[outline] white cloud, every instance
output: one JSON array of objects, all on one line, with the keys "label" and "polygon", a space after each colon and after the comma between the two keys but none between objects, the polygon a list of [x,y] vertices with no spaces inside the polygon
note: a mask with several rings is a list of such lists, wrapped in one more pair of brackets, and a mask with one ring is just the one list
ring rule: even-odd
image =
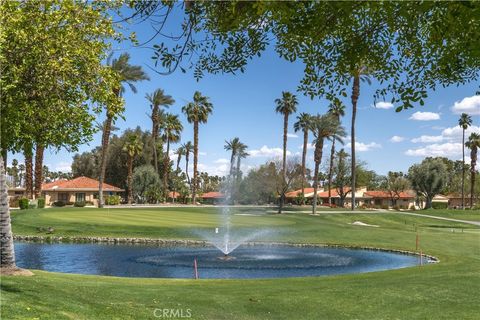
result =
[{"label": "white cloud", "polygon": [[[381,145],[375,142],[365,143],[359,142],[355,142],[355,150],[359,152],[362,152],[371,151],[372,149],[381,148]],[[351,147],[351,143],[347,143],[345,146],[346,148],[350,148]]]},{"label": "white cloud", "polygon": [[[281,148],[271,148],[265,145],[260,148],[261,149],[253,150],[249,150],[248,153],[253,157],[271,157],[282,156],[283,154],[283,149]],[[287,150],[287,156],[291,156],[291,152]]]},{"label": "white cloud", "polygon": [[411,117],[409,118],[410,120],[423,121],[439,120],[440,118],[440,114],[432,112],[422,112],[416,111],[418,112],[413,113]]},{"label": "white cloud", "polygon": [[393,135],[390,139],[390,141],[394,143],[398,143],[404,141],[405,139],[404,137],[395,135],[394,137]]},{"label": "white cloud", "polygon": [[374,106],[375,108],[380,109],[390,109],[394,107],[392,103],[388,102],[381,101],[381,102],[376,103]]},{"label": "white cloud", "polygon": [[54,170],[56,171],[69,172],[71,171],[71,162],[66,162],[60,161],[62,162],[57,163]]},{"label": "white cloud", "polygon": [[444,139],[443,136],[435,136],[423,135],[419,137],[412,139],[411,142],[416,143],[431,143],[440,142]]},{"label": "white cloud", "polygon": [[215,160],[214,163],[219,164],[229,164],[230,162],[229,160],[224,158],[222,158]]},{"label": "white cloud", "polygon": [[420,156],[424,157],[431,156],[435,156],[454,157],[461,156],[462,148],[462,143],[452,143],[448,142],[443,144],[434,144],[428,145],[424,147],[414,149],[410,149],[405,152],[406,155],[411,156]]},{"label": "white cloud", "polygon": [[[199,162],[198,167],[198,171],[202,172],[206,172],[210,175],[214,175],[223,176],[227,175],[230,169],[228,164],[224,164],[218,165],[219,164],[213,165],[207,165]],[[191,178],[193,175],[193,169],[190,174]]]},{"label": "white cloud", "polygon": [[298,135],[296,134],[291,133],[287,133],[287,137],[290,138],[298,138]]},{"label": "white cloud", "polygon": [[206,156],[207,154],[208,153],[204,152],[199,151],[198,154],[202,156]]},{"label": "white cloud", "polygon": [[453,113],[457,114],[466,113],[472,115],[480,115],[480,95],[475,95],[477,96],[466,97],[464,98],[460,101],[456,101],[451,109]]},{"label": "white cloud", "polygon": [[[454,140],[460,142],[461,142],[463,129],[459,126],[454,126],[456,127],[451,127],[447,128],[442,131],[442,136],[446,138],[447,139]],[[465,130],[465,135],[466,139],[472,132],[480,132],[480,127],[478,126],[473,125],[471,126]]]}]

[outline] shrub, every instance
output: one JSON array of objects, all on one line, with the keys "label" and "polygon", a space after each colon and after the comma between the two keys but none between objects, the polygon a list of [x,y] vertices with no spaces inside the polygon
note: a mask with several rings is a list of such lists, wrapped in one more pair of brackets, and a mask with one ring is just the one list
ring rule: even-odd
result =
[{"label": "shrub", "polygon": [[398,211],[399,209],[400,211],[400,206],[399,205],[395,205],[393,208],[393,209]]},{"label": "shrub", "polygon": [[435,209],[447,209],[448,207],[448,203],[442,202],[432,202],[432,208]]},{"label": "shrub", "polygon": [[85,201],[79,201],[74,203],[74,207],[85,207],[86,204]]},{"label": "shrub", "polygon": [[304,194],[300,193],[300,195],[299,193],[295,199],[295,203],[298,205],[303,205],[305,203],[305,199]]},{"label": "shrub", "polygon": [[19,198],[17,197],[10,197],[9,202],[9,207],[12,208],[18,208],[19,206]]},{"label": "shrub", "polygon": [[382,206],[381,204],[381,209],[389,209],[389,206],[384,204]]},{"label": "shrub", "polygon": [[411,205],[410,208],[410,210],[415,211],[416,209],[417,208],[413,205]]},{"label": "shrub", "polygon": [[63,201],[56,201],[52,203],[52,206],[59,207],[63,207],[65,206],[65,202]]},{"label": "shrub", "polygon": [[37,208],[37,204],[33,203],[32,203],[28,205],[28,209],[36,209]]},{"label": "shrub", "polygon": [[64,204],[67,205],[72,205],[75,203],[68,201]]},{"label": "shrub", "polygon": [[23,209],[28,209],[29,205],[29,199],[27,198],[20,198],[19,201],[19,205],[20,209],[25,210]]},{"label": "shrub", "polygon": [[88,205],[93,205],[95,204],[91,201],[86,201],[85,204]]},{"label": "shrub", "polygon": [[43,198],[38,198],[37,200],[37,204],[38,208],[45,208],[45,199]]},{"label": "shrub", "polygon": [[116,205],[120,204],[120,196],[116,195],[110,195],[105,198],[105,204],[108,205]]}]

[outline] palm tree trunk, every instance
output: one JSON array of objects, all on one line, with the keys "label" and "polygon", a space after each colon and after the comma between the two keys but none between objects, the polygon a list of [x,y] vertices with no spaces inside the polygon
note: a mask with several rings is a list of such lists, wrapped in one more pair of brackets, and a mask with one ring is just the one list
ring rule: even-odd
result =
[{"label": "palm tree trunk", "polygon": [[36,147],[35,162],[35,186],[34,190],[35,198],[37,199],[39,198],[41,194],[41,190],[43,179],[43,166],[44,150],[44,146],[39,144],[38,143]]},{"label": "palm tree trunk", "polygon": [[234,150],[232,150],[230,164],[230,169],[229,174],[230,178],[233,178],[233,174],[234,164],[235,154]]},{"label": "palm tree trunk", "polygon": [[30,146],[26,146],[24,150],[25,164],[25,181],[26,197],[30,199],[32,199],[33,193],[33,160],[32,147]]},{"label": "palm tree trunk", "polygon": [[178,172],[181,159],[181,154],[178,154],[176,167],[176,171]]},{"label": "palm tree trunk", "polygon": [[303,148],[302,153],[302,196],[304,196],[305,192],[304,192],[306,180],[306,159],[308,140],[308,130],[304,130]]},{"label": "palm tree trunk", "polygon": [[154,165],[155,171],[156,171],[158,175],[158,159],[157,150],[156,139],[158,135],[158,130],[159,126],[158,121],[158,106],[154,105],[152,111],[152,141],[153,145]]},{"label": "palm tree trunk", "polygon": [[462,136],[462,189],[461,193],[462,199],[461,205],[462,203],[462,210],[466,209],[465,208],[465,197],[464,193],[465,183],[465,129],[463,129]]},{"label": "palm tree trunk", "polygon": [[199,126],[198,121],[195,121],[194,124],[194,165],[193,170],[192,193],[192,202],[195,206],[196,202],[197,182],[198,180],[197,176],[198,156],[198,134]]},{"label": "palm tree trunk", "polygon": [[8,198],[8,191],[6,181],[6,177],[3,158],[0,154],[0,234],[1,244],[0,257],[0,268],[16,268],[14,248],[10,214]]},{"label": "palm tree trunk", "polygon": [[133,156],[130,156],[129,154],[128,161],[128,173],[127,177],[128,193],[128,204],[132,204],[133,200],[133,189],[132,185],[133,177]]},{"label": "palm tree trunk", "polygon": [[355,210],[355,205],[356,199],[355,201],[356,185],[356,169],[355,146],[355,123],[357,107],[357,104],[360,92],[360,78],[359,74],[355,74],[353,81],[352,100],[352,109],[351,132],[351,175],[352,173],[351,182],[352,197],[351,210]]},{"label": "palm tree trunk", "polygon": [[319,172],[319,168],[323,154],[323,140],[321,139],[317,139],[317,142],[315,146],[315,153],[314,158],[315,162],[314,183],[314,191],[312,209],[312,214],[316,214],[317,204],[318,180]]},{"label": "palm tree trunk", "polygon": [[185,159],[186,163],[185,164],[185,171],[187,179],[187,181],[190,187],[190,191],[192,189],[191,187],[191,183],[188,171],[189,163],[189,154],[191,152],[188,152],[187,154],[186,152]]},{"label": "palm tree trunk", "polygon": [[471,151],[471,166],[470,170],[471,174],[470,196],[470,209],[473,209],[474,192],[475,180],[476,171],[475,169],[477,157],[477,150],[475,149]]},{"label": "palm tree trunk", "polygon": [[333,166],[335,150],[335,139],[333,139],[332,144],[330,158],[329,170],[328,177],[328,198],[329,204],[331,207],[332,202],[331,195],[331,189],[333,174]]},{"label": "palm tree trunk", "polygon": [[282,182],[280,200],[278,214],[282,213],[282,211],[285,199],[285,195],[286,175],[286,154],[287,144],[288,122],[288,113],[285,113],[284,117],[283,148],[282,170]]},{"label": "palm tree trunk", "polygon": [[164,191],[166,195],[165,199],[165,203],[168,196],[168,192],[167,188],[168,184],[169,166],[169,161],[170,163],[169,156],[170,140],[167,136],[167,146],[166,153],[164,161],[164,166],[163,183]]},{"label": "palm tree trunk", "polygon": [[105,123],[102,138],[101,162],[100,164],[99,185],[99,208],[103,208],[104,204],[103,189],[104,178],[105,178],[107,150],[108,150],[109,141],[112,123],[113,119],[111,115],[107,111],[107,117]]}]

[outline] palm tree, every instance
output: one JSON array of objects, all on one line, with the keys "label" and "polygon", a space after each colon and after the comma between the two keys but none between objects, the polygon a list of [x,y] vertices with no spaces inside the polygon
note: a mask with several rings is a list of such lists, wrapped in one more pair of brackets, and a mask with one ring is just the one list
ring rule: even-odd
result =
[{"label": "palm tree", "polygon": [[243,143],[240,142],[237,151],[237,156],[236,154],[237,159],[236,178],[237,181],[239,181],[240,177],[240,171],[241,159],[244,159],[249,156],[249,154],[246,150],[248,149],[248,146]]},{"label": "palm tree", "polygon": [[283,148],[282,171],[282,175],[283,181],[282,193],[280,197],[280,203],[278,213],[281,213],[283,206],[285,198],[285,193],[286,175],[286,161],[287,143],[288,125],[288,121],[289,115],[295,113],[298,103],[296,95],[286,91],[284,91],[281,98],[275,100],[276,107],[275,111],[283,115],[284,117],[283,140]]},{"label": "palm tree", "polygon": [[122,150],[127,153],[128,157],[127,168],[128,166],[127,186],[128,184],[128,204],[131,204],[133,199],[133,190],[132,186],[133,176],[133,163],[135,156],[142,152],[143,146],[140,138],[135,134],[130,134],[127,138]]},{"label": "palm tree", "polygon": [[162,128],[163,132],[162,138],[167,144],[167,148],[165,153],[164,164],[163,181],[164,193],[168,196],[167,188],[168,186],[169,164],[170,162],[169,154],[170,148],[170,143],[175,143],[180,141],[180,135],[183,127],[177,115],[170,114],[166,114],[164,123]]},{"label": "palm tree", "polygon": [[461,191],[462,197],[462,209],[466,208],[465,207],[464,205],[465,199],[464,193],[465,177],[465,132],[468,127],[472,124],[472,120],[470,116],[466,113],[462,113],[458,121],[459,126],[462,128],[462,193]]},{"label": "palm tree", "polygon": [[[129,64],[130,55],[127,53],[122,53],[118,59],[114,59],[110,61],[112,54],[107,61],[107,65],[119,76],[120,86],[114,89],[114,94],[118,97],[126,90],[122,83],[126,83],[135,94],[137,91],[133,83],[144,80],[149,80],[149,78],[143,70],[141,66],[133,65]],[[115,110],[113,110],[107,106],[106,113],[106,119],[103,127],[101,156],[99,180],[99,207],[103,207],[103,184],[106,168],[106,158],[112,124],[113,120],[117,115]]]},{"label": "palm tree", "polygon": [[181,146],[176,149],[175,154],[177,155],[176,170],[178,173],[180,163],[181,161],[182,156],[185,154],[185,150],[183,146]]},{"label": "palm tree", "polygon": [[43,167],[44,149],[45,149],[43,145],[39,143],[36,144],[35,153],[35,163],[34,176],[35,174],[34,181],[34,195],[35,199],[39,199],[41,192],[41,188],[44,176],[43,175]]},{"label": "palm tree", "polygon": [[[331,190],[333,171],[333,165],[335,153],[335,145],[336,139],[333,139],[331,149],[330,160],[328,178],[328,193],[329,205],[333,204],[332,203],[331,198]],[[344,116],[345,114],[345,106],[341,103],[337,101],[336,103],[332,103],[329,107],[328,113],[335,117],[337,120],[339,124],[340,122],[340,117]]]},{"label": "palm tree", "polygon": [[26,197],[30,199],[32,199],[33,195],[33,155],[32,148],[31,144],[27,144],[24,149],[25,171],[25,189]]},{"label": "palm tree", "polygon": [[165,108],[167,108],[175,103],[175,101],[170,95],[166,95],[162,89],[157,89],[151,94],[146,94],[146,99],[150,102],[150,106],[152,111],[151,115],[152,123],[152,140],[153,144],[154,164],[155,169],[158,174],[158,161],[157,150],[156,139],[159,133],[159,129],[162,125],[161,122],[162,116],[160,108],[162,106]]},{"label": "palm tree", "polygon": [[196,205],[196,194],[198,181],[197,177],[198,173],[197,171],[198,161],[198,137],[199,123],[206,123],[208,119],[208,115],[212,113],[213,109],[213,106],[208,97],[202,95],[200,92],[196,91],[193,97],[193,102],[188,103],[186,106],[182,107],[182,111],[187,117],[187,121],[194,124],[194,165],[193,172],[194,176],[193,178],[192,199],[192,203]]},{"label": "palm tree", "polygon": [[191,182],[189,176],[188,170],[189,164],[189,159],[190,155],[193,151],[193,145],[190,140],[188,142],[182,145],[183,150],[184,148],[185,162],[185,171],[187,179],[187,181],[190,187],[190,191],[192,189]]},{"label": "palm tree", "polygon": [[353,71],[352,75],[353,79],[351,100],[352,102],[352,107],[351,130],[351,174],[352,172],[351,180],[352,196],[351,211],[355,210],[355,206],[356,200],[355,201],[356,181],[356,165],[355,142],[355,123],[356,119],[357,105],[360,94],[360,81],[365,81],[370,84],[371,82],[368,76],[369,72],[365,66],[360,66]]},{"label": "palm tree", "polygon": [[312,117],[309,113],[301,113],[297,117],[297,122],[294,123],[294,128],[295,132],[302,131],[304,136],[303,137],[303,141],[302,162],[302,195],[304,195],[304,190],[306,179],[306,159],[308,143],[308,135]]},{"label": "palm tree", "polygon": [[238,137],[235,137],[229,141],[225,141],[224,149],[227,151],[231,151],[230,167],[229,176],[232,177],[234,173],[234,165],[236,154],[237,156],[238,149],[241,143]]},{"label": "palm tree", "polygon": [[470,134],[468,140],[465,144],[471,151],[470,155],[471,161],[470,173],[471,173],[470,197],[470,208],[473,208],[474,191],[475,181],[476,170],[475,169],[478,153],[478,149],[480,148],[480,134],[474,132]]},{"label": "palm tree", "polygon": [[14,247],[9,206],[8,197],[8,191],[6,181],[6,174],[2,155],[0,155],[0,236],[2,243],[1,242],[0,261],[0,267],[3,269],[16,269]]},{"label": "palm tree", "polygon": [[319,169],[323,154],[324,139],[335,139],[342,142],[342,138],[346,136],[345,130],[339,123],[335,117],[330,114],[324,115],[318,115],[313,118],[310,128],[314,136],[315,151],[314,156],[315,165],[314,176],[314,191],[312,213],[316,214]]}]

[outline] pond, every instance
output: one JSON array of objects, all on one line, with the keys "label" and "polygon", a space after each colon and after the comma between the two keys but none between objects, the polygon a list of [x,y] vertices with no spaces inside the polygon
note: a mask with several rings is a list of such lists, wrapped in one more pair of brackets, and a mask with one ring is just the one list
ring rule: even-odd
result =
[{"label": "pond", "polygon": [[194,278],[194,260],[196,260],[199,278],[234,279],[300,277],[370,272],[415,266],[421,262],[418,256],[382,251],[321,247],[297,247],[285,245],[267,245],[241,246],[232,253],[229,259],[222,259],[223,253],[213,247],[133,245],[89,244],[55,244],[24,242],[15,242],[15,248],[18,267],[56,272],[127,277],[176,278]]}]

